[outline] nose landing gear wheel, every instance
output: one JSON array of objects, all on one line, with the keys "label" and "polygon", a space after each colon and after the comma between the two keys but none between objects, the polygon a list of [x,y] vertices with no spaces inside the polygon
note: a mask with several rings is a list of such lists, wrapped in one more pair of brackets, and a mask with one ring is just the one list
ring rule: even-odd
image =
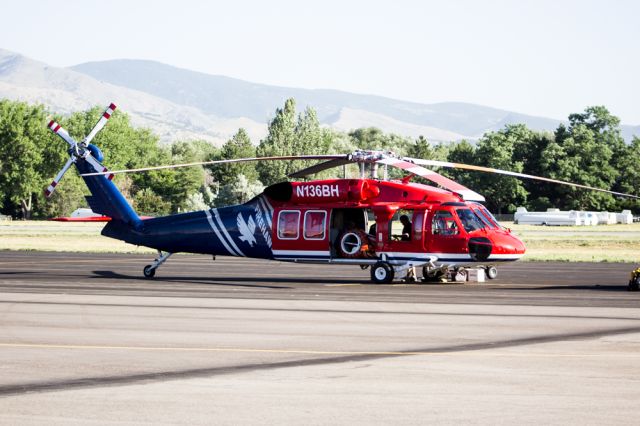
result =
[{"label": "nose landing gear wheel", "polygon": [[152,267],[152,265],[146,265],[143,270],[143,275],[144,273],[145,278],[153,278],[155,275],[155,268]]},{"label": "nose landing gear wheel", "polygon": [[387,284],[392,282],[394,277],[394,271],[392,267],[387,262],[379,261],[372,267],[371,272],[371,279],[374,283],[379,284]]}]

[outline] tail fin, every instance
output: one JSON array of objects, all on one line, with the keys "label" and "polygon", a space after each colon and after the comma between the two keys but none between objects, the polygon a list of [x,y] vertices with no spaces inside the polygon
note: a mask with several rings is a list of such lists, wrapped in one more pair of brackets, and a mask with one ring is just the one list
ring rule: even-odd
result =
[{"label": "tail fin", "polygon": [[[63,168],[45,192],[46,197],[50,196],[66,171],[74,163],[81,174],[108,171],[100,162],[103,156],[96,146],[89,143],[104,126],[115,109],[115,105],[111,104],[105,111],[90,133],[82,142],[78,143],[58,124],[53,121],[49,122],[49,129],[67,142],[70,146],[69,152],[70,158]],[[92,195],[85,198],[94,212],[109,216],[114,220],[122,222],[136,229],[140,228],[142,223],[140,218],[111,180],[114,175],[99,175],[95,176],[82,176]]]},{"label": "tail fin", "polygon": [[[85,197],[93,212],[108,216],[115,220],[123,222],[137,229],[141,226],[141,219],[133,209],[112,181],[107,178],[107,176],[102,175],[98,176],[84,176],[83,178],[92,195]],[[76,165],[81,174],[98,172],[102,170],[95,170],[89,163],[77,160]]]}]

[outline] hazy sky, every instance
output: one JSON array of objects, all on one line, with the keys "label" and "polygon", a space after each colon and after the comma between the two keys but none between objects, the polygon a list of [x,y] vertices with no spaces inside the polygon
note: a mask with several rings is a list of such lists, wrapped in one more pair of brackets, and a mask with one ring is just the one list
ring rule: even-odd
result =
[{"label": "hazy sky", "polygon": [[463,101],[561,119],[590,105],[604,104],[627,124],[640,124],[640,1],[546,1],[374,1],[323,0],[311,3],[299,0],[239,1],[176,0],[172,1],[7,0],[0,9],[0,47],[61,67],[89,61],[122,58],[149,59],[203,72],[230,76],[260,83],[307,88],[331,88],[353,92],[375,94],[420,102]]}]

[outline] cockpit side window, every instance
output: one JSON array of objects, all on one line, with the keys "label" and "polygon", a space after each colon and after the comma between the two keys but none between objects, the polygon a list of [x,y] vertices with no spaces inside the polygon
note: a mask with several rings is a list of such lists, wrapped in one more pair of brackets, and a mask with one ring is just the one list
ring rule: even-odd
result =
[{"label": "cockpit side window", "polygon": [[459,234],[459,229],[454,217],[452,213],[444,210],[440,210],[435,212],[432,220],[432,235],[455,235]]},{"label": "cockpit side window", "polygon": [[471,209],[456,209],[456,212],[459,218],[462,225],[466,232],[472,232],[484,228],[484,224],[478,217]]}]

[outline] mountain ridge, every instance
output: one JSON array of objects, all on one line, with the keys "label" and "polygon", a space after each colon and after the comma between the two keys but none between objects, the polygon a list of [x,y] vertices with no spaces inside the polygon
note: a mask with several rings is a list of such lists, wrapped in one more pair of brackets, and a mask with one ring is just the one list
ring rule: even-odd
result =
[{"label": "mountain ridge", "polygon": [[[267,85],[219,75],[213,75],[148,60],[126,59],[89,62],[66,68],[55,67],[26,57],[18,53],[0,49],[0,97],[45,104],[54,111],[66,114],[97,105],[106,105],[112,101],[129,114],[134,125],[148,127],[158,134],[164,142],[180,139],[197,138],[221,144],[236,132],[239,127],[244,127],[255,144],[266,135],[268,122],[287,98],[295,97],[299,111],[309,106],[315,109],[322,124],[345,132],[362,127],[379,127],[382,131],[413,137],[421,135],[434,142],[449,142],[463,139],[476,140],[487,132],[501,129],[507,124],[523,123],[535,130],[553,131],[563,121],[545,117],[538,117],[492,107],[462,102],[443,102],[428,104],[400,100],[377,95],[359,94],[331,89],[309,89]],[[622,125],[623,135],[628,142],[633,134],[640,134],[640,126]]]},{"label": "mountain ridge", "polygon": [[543,117],[536,117],[491,107],[463,102],[444,102],[429,104],[400,100],[377,95],[359,94],[331,89],[307,89],[265,85],[225,76],[202,73],[153,61],[125,59],[127,60],[94,61],[76,65],[70,68],[101,80],[153,94],[179,104],[188,105],[222,117],[230,117],[241,114],[256,121],[267,120],[277,106],[281,106],[287,98],[294,97],[301,109],[309,105],[315,109],[321,122],[331,125],[330,118],[338,115],[343,108],[367,111],[414,125],[433,127],[475,139],[509,117],[514,117],[529,124],[534,130],[541,130],[557,126],[562,121]]},{"label": "mountain ridge", "polygon": [[[0,49],[0,97],[43,104],[55,112],[65,114],[99,105],[107,105],[112,101],[129,114],[134,125],[153,129],[164,142],[180,139],[198,138],[221,144],[240,127],[246,127],[252,137],[259,138],[267,132],[265,126],[240,117],[224,120],[212,115],[205,114],[195,108],[175,104],[153,95],[104,82],[100,82],[89,76],[66,68],[53,67],[12,52]],[[256,133],[256,126],[260,127]]]}]

